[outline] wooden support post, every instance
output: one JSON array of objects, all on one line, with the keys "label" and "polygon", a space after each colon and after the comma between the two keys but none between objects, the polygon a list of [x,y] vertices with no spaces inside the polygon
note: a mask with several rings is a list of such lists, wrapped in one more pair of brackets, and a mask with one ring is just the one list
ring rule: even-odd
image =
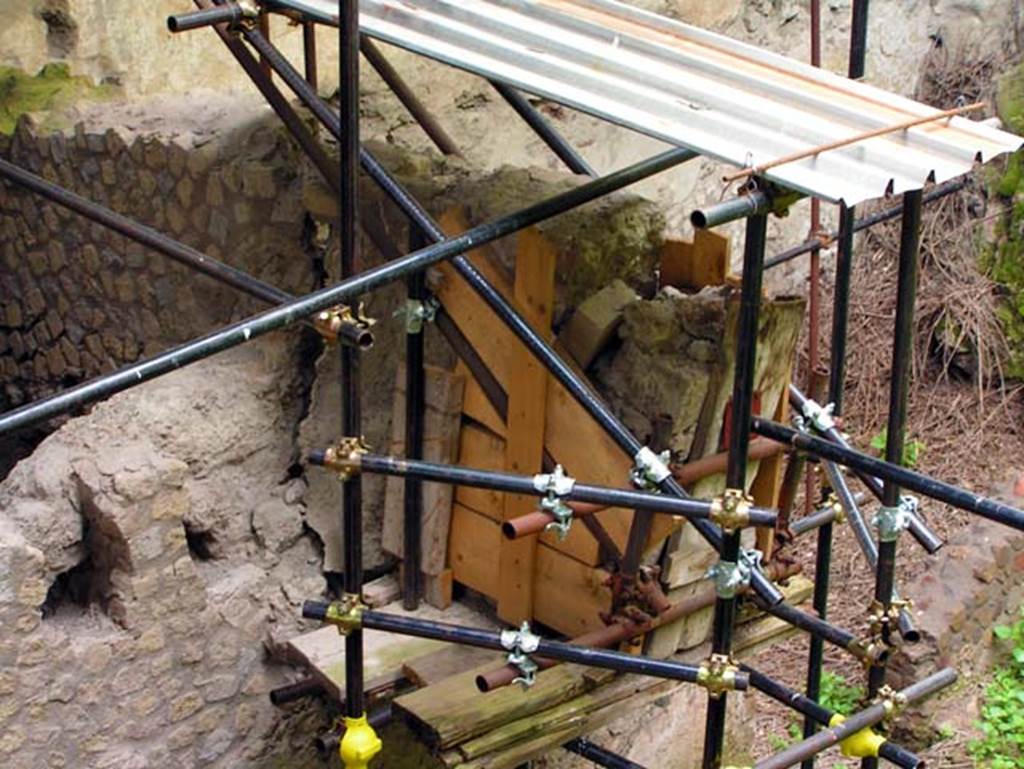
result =
[{"label": "wooden support post", "polygon": [[[506,470],[524,475],[541,471],[543,458],[548,377],[542,366],[525,347],[520,346],[512,351],[512,364],[507,384],[508,404],[506,439]],[[518,233],[514,298],[520,310],[538,333],[550,339],[554,298],[555,250],[533,229]],[[502,539],[499,556],[499,584],[497,611],[499,618],[512,623],[532,619],[535,560],[538,536],[534,535],[514,540]],[[503,519],[508,520],[531,512],[537,508],[537,497],[507,494],[504,499]]]}]

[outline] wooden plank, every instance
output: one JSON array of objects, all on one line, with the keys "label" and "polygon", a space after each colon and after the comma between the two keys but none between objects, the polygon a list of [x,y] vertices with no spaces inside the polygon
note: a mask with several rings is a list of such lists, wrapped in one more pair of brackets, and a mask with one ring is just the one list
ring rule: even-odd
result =
[{"label": "wooden plank", "polygon": [[603,627],[598,613],[608,611],[611,605],[611,590],[604,584],[609,575],[604,571],[580,562],[550,547],[542,540],[536,554],[534,588],[534,617],[544,624],[570,637],[582,634]]},{"label": "wooden plank", "polygon": [[[460,419],[463,398],[464,378],[449,371],[429,365],[424,367],[425,401],[423,457],[427,461],[449,463],[456,461],[458,452]],[[446,565],[446,551],[454,488],[448,484],[424,482],[421,486],[422,504],[421,570],[425,575],[441,574]],[[382,535],[383,549],[399,558],[403,558],[405,480],[390,476],[387,480]],[[406,379],[404,362],[400,362],[396,375],[389,453],[395,456],[405,456]]]},{"label": "wooden plank", "polygon": [[538,676],[536,684],[527,691],[514,684],[485,694],[478,691],[475,682],[476,677],[501,663],[501,655],[495,655],[495,659],[474,669],[449,677],[434,685],[400,696],[393,701],[393,712],[402,717],[433,749],[444,750],[531,713],[551,707],[595,688],[598,682],[581,667],[568,664],[561,665]]},{"label": "wooden plank", "polygon": [[[750,492],[757,505],[777,510],[784,470],[787,455],[783,451],[760,461]],[[765,559],[770,559],[774,548],[774,527],[761,527],[756,530],[756,548],[763,553]],[[772,419],[780,424],[788,424],[789,398],[780,396],[777,401]],[[786,393],[791,377],[792,366],[785,378],[785,386],[781,392]]]},{"label": "wooden plank", "polygon": [[455,372],[465,378],[463,406],[463,412],[466,416],[484,426],[496,435],[504,438],[506,429],[505,423],[491,404],[482,388],[470,372],[467,366],[461,360],[457,362]]},{"label": "wooden plank", "polygon": [[[535,474],[542,470],[547,383],[548,379],[539,361],[523,346],[510,350],[512,367],[507,383],[508,405],[506,441],[506,470],[518,474]],[[550,341],[554,299],[555,251],[533,228],[518,234],[514,291],[515,301],[523,310],[525,318],[542,338]],[[515,625],[534,616],[534,568],[538,537],[534,535],[513,540],[502,537],[499,550],[499,591],[497,597],[497,614],[502,619]],[[532,495],[506,494],[504,498],[503,520],[507,520],[533,512],[537,507],[537,499]]]},{"label": "wooden plank", "polygon": [[570,729],[594,713],[615,704],[620,704],[620,716],[624,711],[622,705],[628,701],[628,708],[635,712],[636,706],[651,699],[637,696],[653,690],[660,696],[679,687],[678,682],[635,675],[625,675],[587,694],[525,718],[508,723],[477,738],[461,743],[457,749],[465,760],[470,761],[497,751],[516,750],[520,744],[539,734],[551,735],[565,729]]},{"label": "wooden plank", "polygon": [[[565,467],[567,472],[582,481],[615,487],[625,487],[632,461],[559,383],[549,376],[545,420],[545,446],[554,459]],[[442,264],[439,268],[440,279],[434,283],[433,289],[453,320],[477,351],[494,376],[506,386],[510,376],[509,351],[523,347],[518,339],[508,330],[450,265]],[[560,544],[550,533],[541,537],[542,541],[591,565],[598,564],[598,545],[581,526],[574,526],[567,539]],[[600,519],[620,547],[624,549],[632,511],[616,508],[600,513]],[[659,544],[675,525],[669,516],[656,516],[649,544]],[[498,271],[492,266],[489,271],[499,290],[505,293],[511,290]],[[477,256],[482,265],[488,261]],[[450,231],[461,231],[457,225]]]},{"label": "wooden plank", "polygon": [[489,669],[502,663],[504,657],[500,652],[461,645],[451,644],[446,647],[406,661],[402,667],[404,676],[418,688],[437,684],[450,677],[485,666]]},{"label": "wooden plank", "polygon": [[709,230],[696,230],[693,243],[679,240],[665,240],[660,255],[660,273],[662,286],[669,285],[679,288],[698,290],[706,286],[719,286],[725,283],[730,261],[730,241],[728,237]]},{"label": "wooden plank", "polygon": [[364,602],[372,608],[377,608],[391,603],[399,598],[401,594],[401,586],[395,574],[388,574],[363,585],[362,594]]},{"label": "wooden plank", "polygon": [[[458,464],[477,469],[499,471],[504,470],[505,441],[484,428],[473,424],[464,424],[461,431]],[[476,512],[498,521],[502,520],[504,502],[502,493],[492,490],[460,486],[455,491],[455,502]]]},{"label": "wooden plank", "polygon": [[[405,662],[448,647],[445,642],[405,636],[374,630],[363,630],[364,666],[367,690],[378,690],[389,687],[402,677],[402,667]],[[345,646],[343,638],[333,626],[326,626],[290,639],[287,643],[288,654],[297,664],[306,664],[311,674],[321,682],[330,696],[340,700],[344,698],[345,682]],[[418,618],[486,628],[496,627],[493,620],[463,605],[455,604],[448,610],[443,612],[423,605],[415,614]]]},{"label": "wooden plank", "polygon": [[[573,636],[602,627],[598,614],[609,609],[611,598],[610,589],[603,584],[609,575],[604,571],[584,564],[548,546],[542,541],[536,552],[534,584],[534,618],[564,635]],[[493,598],[498,591],[498,573],[495,567],[495,555],[499,550],[502,537],[499,523],[456,503],[453,509],[453,522],[449,550],[454,580]]]},{"label": "wooden plank", "polygon": [[438,575],[424,575],[423,590],[423,597],[426,602],[435,608],[446,609],[452,604],[453,594],[453,572],[451,568],[446,568]]},{"label": "wooden plank", "polygon": [[453,506],[452,524],[449,545],[449,556],[453,577],[456,581],[490,597],[498,595],[498,573],[495,562],[500,546],[501,532],[498,524],[457,502]]}]

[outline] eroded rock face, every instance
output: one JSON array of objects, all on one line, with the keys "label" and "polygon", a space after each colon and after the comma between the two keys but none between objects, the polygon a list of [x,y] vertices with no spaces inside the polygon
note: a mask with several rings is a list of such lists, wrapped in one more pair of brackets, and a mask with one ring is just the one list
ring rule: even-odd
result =
[{"label": "eroded rock face", "polygon": [[304,401],[293,347],[297,332],[262,339],[115,397],[55,432],[0,485],[0,678],[1,764],[11,767],[66,766],[98,767],[259,766],[265,757],[281,750],[302,766],[303,728],[275,732],[283,716],[265,698],[270,688],[285,683],[286,669],[269,662],[265,643],[297,631],[300,601],[322,593],[319,542],[305,531],[302,480],[290,480],[294,429]]},{"label": "eroded rock face", "polygon": [[695,295],[686,295],[669,287],[651,301],[637,301],[625,307],[623,322],[619,329],[620,347],[598,363],[595,376],[605,395],[634,434],[648,440],[657,432],[655,421],[660,417],[667,421],[666,434],[672,436],[667,446],[678,457],[687,457],[707,396],[712,375],[719,363],[726,326],[726,289],[710,288]]}]

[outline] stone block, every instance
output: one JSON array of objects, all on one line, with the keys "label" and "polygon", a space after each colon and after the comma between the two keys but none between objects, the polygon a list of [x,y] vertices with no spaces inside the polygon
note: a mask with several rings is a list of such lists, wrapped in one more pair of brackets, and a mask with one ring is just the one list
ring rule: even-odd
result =
[{"label": "stone block", "polygon": [[566,324],[559,336],[559,340],[565,348],[582,368],[587,368],[597,355],[611,339],[622,320],[624,307],[637,300],[636,292],[623,281],[616,279],[610,284],[582,302]]},{"label": "stone block", "polygon": [[169,716],[172,723],[180,721],[185,719],[199,711],[203,705],[203,699],[199,692],[193,690],[176,698],[170,703],[169,710]]}]

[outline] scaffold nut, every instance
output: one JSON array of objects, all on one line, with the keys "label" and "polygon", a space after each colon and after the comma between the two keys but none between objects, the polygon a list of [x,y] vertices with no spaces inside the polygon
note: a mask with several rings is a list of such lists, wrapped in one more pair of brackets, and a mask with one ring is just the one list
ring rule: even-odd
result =
[{"label": "scaffold nut", "polygon": [[750,521],[750,510],[754,501],[741,490],[737,489],[726,489],[723,495],[712,500],[709,520],[720,526],[724,533],[732,533],[749,525]]},{"label": "scaffold nut", "polygon": [[237,4],[244,17],[250,19],[256,19],[259,15],[259,10],[255,2],[248,0],[237,0]]},{"label": "scaffold nut", "polygon": [[369,448],[362,437],[344,437],[337,444],[327,449],[324,454],[324,465],[338,472],[339,478],[342,482],[347,482],[360,473],[361,469],[361,457],[368,452]]},{"label": "scaffold nut", "polygon": [[362,601],[360,596],[356,594],[345,594],[341,599],[328,605],[327,611],[323,622],[337,626],[340,634],[347,636],[354,630],[360,628],[362,624],[362,614],[368,608]]},{"label": "scaffold nut", "polygon": [[345,769],[367,769],[370,762],[382,749],[382,742],[369,722],[365,713],[357,718],[344,717],[345,732],[340,742],[339,749],[340,758]]},{"label": "scaffold nut", "polygon": [[812,399],[807,399],[804,403],[801,410],[804,418],[819,432],[825,433],[836,427],[836,423],[833,417],[835,407],[835,403],[830,403],[825,406],[822,406]]},{"label": "scaffold nut", "polygon": [[847,520],[846,512],[839,499],[835,493],[830,493],[826,503],[830,506],[834,513],[833,524],[844,524]]},{"label": "scaffold nut", "polygon": [[362,349],[368,349],[372,346],[374,341],[371,328],[377,322],[364,314],[363,306],[361,304],[355,309],[346,305],[340,305],[321,311],[316,317],[313,323],[314,327],[328,343],[340,342],[344,344]]},{"label": "scaffold nut", "polygon": [[912,516],[916,513],[918,505],[916,497],[906,495],[900,498],[899,504],[895,506],[881,506],[871,522],[878,530],[879,542],[893,542],[898,540],[901,533],[909,527]]},{"label": "scaffold nut", "polygon": [[630,479],[634,486],[643,490],[657,490],[661,484],[671,476],[671,471],[668,464],[671,459],[671,453],[668,449],[659,454],[646,446],[638,451],[634,458],[634,466],[630,472]]},{"label": "scaffold nut", "polygon": [[405,329],[407,334],[416,334],[421,333],[425,324],[435,320],[437,312],[440,307],[440,303],[433,295],[421,300],[407,298],[405,306],[394,313],[395,316],[403,316],[405,320]]},{"label": "scaffold nut", "polygon": [[[839,742],[842,755],[849,758],[864,758],[877,757],[879,749],[887,741],[885,737],[875,732],[869,726],[859,731],[854,733]],[[845,716],[835,713],[829,721],[829,727],[835,727],[846,721]]]},{"label": "scaffold nut", "polygon": [[739,560],[735,562],[721,559],[708,570],[705,577],[713,580],[717,597],[724,599],[730,599],[736,597],[742,588],[749,586],[753,572],[760,569],[762,554],[756,550],[741,550]]},{"label": "scaffold nut", "polygon": [[878,696],[876,701],[883,705],[885,712],[885,717],[888,721],[893,718],[903,711],[907,705],[907,699],[903,694],[887,685],[883,685],[878,692]]},{"label": "scaffold nut", "polygon": [[726,692],[736,690],[736,676],[738,668],[728,655],[720,654],[713,654],[699,666],[697,677],[697,683],[705,688],[712,699],[718,699]]},{"label": "scaffold nut", "polygon": [[501,631],[500,642],[503,648],[509,651],[507,658],[508,664],[515,666],[520,671],[520,675],[513,679],[513,683],[519,683],[524,690],[534,686],[538,665],[528,656],[538,649],[541,638],[531,632],[529,622],[524,621],[518,629]]}]

